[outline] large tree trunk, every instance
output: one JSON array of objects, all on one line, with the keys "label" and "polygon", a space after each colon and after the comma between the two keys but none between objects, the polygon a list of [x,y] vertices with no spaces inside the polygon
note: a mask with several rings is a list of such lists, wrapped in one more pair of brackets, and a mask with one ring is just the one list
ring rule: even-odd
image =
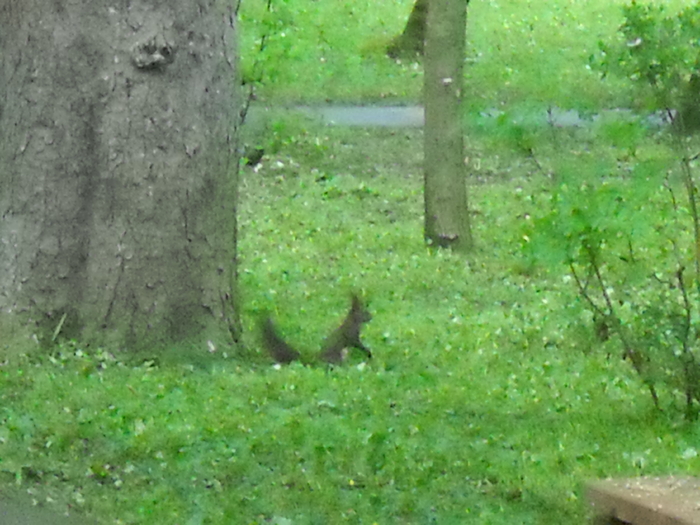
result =
[{"label": "large tree trunk", "polygon": [[425,112],[424,149],[425,201],[425,237],[433,245],[461,250],[470,249],[472,241],[467,202],[461,103],[463,82],[463,68],[465,52],[466,0],[430,0],[426,40],[424,94]]},{"label": "large tree trunk", "polygon": [[198,350],[229,343],[238,335],[235,288],[237,169],[236,146],[238,106],[235,0],[106,1],[0,0],[0,295],[0,345],[9,343],[8,333],[48,343],[60,336],[131,351],[165,349],[176,343],[195,343]]}]

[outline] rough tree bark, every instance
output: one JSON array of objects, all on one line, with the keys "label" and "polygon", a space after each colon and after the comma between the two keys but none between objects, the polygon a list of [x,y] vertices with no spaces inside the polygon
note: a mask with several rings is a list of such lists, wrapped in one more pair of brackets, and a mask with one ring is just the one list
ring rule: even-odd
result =
[{"label": "rough tree bark", "polygon": [[151,0],[68,2],[61,0],[0,0],[0,305],[0,344],[30,338],[45,344],[60,337],[131,351],[164,349],[178,343],[196,344],[198,349],[215,348],[236,339],[238,332],[235,286],[237,170],[236,151],[238,96],[235,12],[238,0]]},{"label": "rough tree bark", "polygon": [[467,0],[430,0],[425,51],[425,77],[424,92],[425,114],[424,143],[425,209],[425,237],[431,245],[467,251],[472,245],[472,239],[468,211],[464,157],[464,147],[461,104],[463,81],[463,69],[466,42],[465,37]]}]

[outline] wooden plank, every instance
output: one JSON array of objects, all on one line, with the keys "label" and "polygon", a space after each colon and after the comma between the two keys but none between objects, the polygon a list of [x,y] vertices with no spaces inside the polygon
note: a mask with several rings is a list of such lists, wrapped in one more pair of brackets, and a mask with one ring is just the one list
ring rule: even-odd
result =
[{"label": "wooden plank", "polygon": [[587,487],[587,498],[597,516],[612,518],[634,525],[700,525],[700,477],[648,477],[602,480],[589,483]]}]

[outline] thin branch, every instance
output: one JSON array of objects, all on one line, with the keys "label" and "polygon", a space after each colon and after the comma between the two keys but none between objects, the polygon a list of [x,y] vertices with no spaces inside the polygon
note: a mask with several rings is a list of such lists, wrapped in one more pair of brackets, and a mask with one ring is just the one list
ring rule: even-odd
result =
[{"label": "thin branch", "polygon": [[[253,77],[249,84],[247,97],[240,112],[240,124],[244,125],[252,101],[255,100],[255,85],[262,83],[264,76],[264,70],[262,67],[262,55],[267,46],[267,41],[271,33],[271,30],[268,25],[268,31],[261,36],[261,40],[258,49],[258,56],[253,65]],[[272,13],[272,0],[267,0],[266,9],[267,14]]]},{"label": "thin branch", "polygon": [[[595,252],[589,243],[585,243],[584,247],[588,255],[588,260],[600,288],[609,313],[606,315],[602,308],[598,307],[586,291],[582,288],[581,283],[574,271],[574,277],[585,297],[597,313],[604,315],[613,322],[615,331],[623,345],[623,359],[628,359],[639,376],[647,386],[656,408],[660,410],[659,399],[655,387],[651,380],[645,377],[644,372],[645,366],[644,357],[634,347],[629,340],[623,328],[622,322],[615,312],[613,303],[607,291],[600,269]],[[570,265],[573,271],[573,264]]]}]

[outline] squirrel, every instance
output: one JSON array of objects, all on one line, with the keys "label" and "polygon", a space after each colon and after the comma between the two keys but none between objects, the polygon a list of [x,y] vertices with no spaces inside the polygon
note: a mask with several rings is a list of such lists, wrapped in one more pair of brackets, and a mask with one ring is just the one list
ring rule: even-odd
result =
[{"label": "squirrel", "polygon": [[352,301],[350,310],[342,324],[327,338],[324,345],[324,349],[321,354],[321,359],[331,364],[338,364],[343,362],[346,358],[348,349],[354,347],[364,352],[368,358],[372,358],[371,350],[364,346],[360,339],[360,331],[363,324],[369,322],[372,318],[371,314],[362,304],[356,295],[352,295]]},{"label": "squirrel", "polygon": [[[372,320],[372,315],[363,305],[357,296],[353,294],[351,307],[346,317],[339,327],[332,332],[325,342],[319,358],[331,365],[340,364],[344,361],[350,348],[356,348],[364,352],[368,358],[372,358],[372,352],[360,341],[360,333],[362,325]],[[282,364],[287,364],[300,358],[300,353],[293,348],[278,334],[269,315],[261,322],[262,343],[276,362]]]}]

